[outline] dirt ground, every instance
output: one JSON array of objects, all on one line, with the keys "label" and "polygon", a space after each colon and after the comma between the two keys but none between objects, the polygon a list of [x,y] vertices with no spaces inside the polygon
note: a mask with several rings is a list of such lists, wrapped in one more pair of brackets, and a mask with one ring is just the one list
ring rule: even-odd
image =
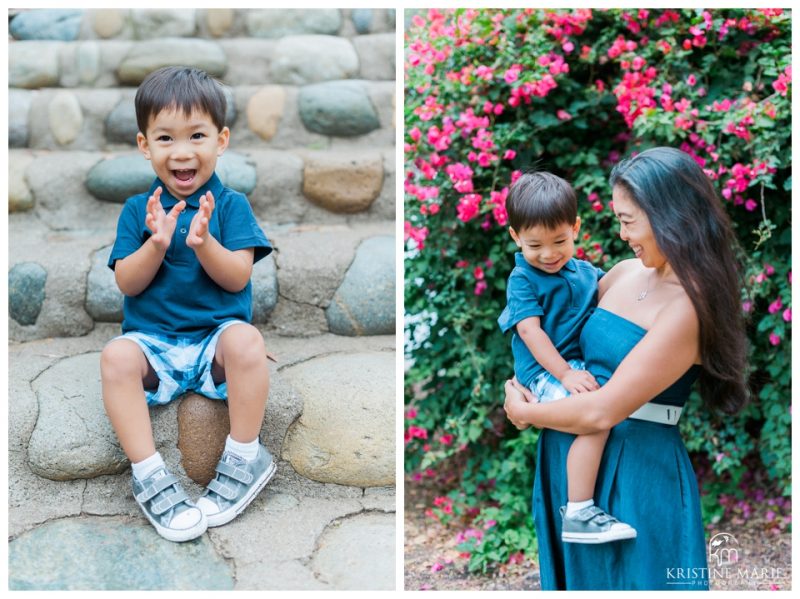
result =
[{"label": "dirt ground", "polygon": [[[404,589],[409,590],[540,590],[539,566],[533,561],[515,565],[504,566],[491,575],[470,574],[467,569],[467,560],[459,557],[455,539],[457,531],[446,527],[423,513],[432,503],[433,493],[417,483],[406,480],[405,488],[405,558]],[[745,525],[722,522],[715,525],[714,532],[728,532],[739,542],[739,561],[736,568],[720,569],[712,577],[711,590],[791,590],[791,532],[785,532],[777,535],[769,531],[762,516],[755,515]],[[441,564],[442,569],[434,568],[434,564]]]}]

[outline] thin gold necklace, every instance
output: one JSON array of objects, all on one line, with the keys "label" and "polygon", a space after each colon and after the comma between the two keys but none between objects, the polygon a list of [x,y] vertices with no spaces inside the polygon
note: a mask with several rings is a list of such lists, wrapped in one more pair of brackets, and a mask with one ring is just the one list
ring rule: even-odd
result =
[{"label": "thin gold necklace", "polygon": [[645,299],[647,296],[650,290],[650,284],[652,277],[653,274],[652,271],[648,277],[646,289],[639,294],[636,301],[639,302]]}]

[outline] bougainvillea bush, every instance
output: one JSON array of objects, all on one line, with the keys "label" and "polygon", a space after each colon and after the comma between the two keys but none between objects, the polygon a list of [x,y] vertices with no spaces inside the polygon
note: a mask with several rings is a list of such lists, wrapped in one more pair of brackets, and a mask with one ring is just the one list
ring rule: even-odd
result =
[{"label": "bougainvillea bush", "polygon": [[633,255],[620,239],[609,201],[608,174],[618,160],[657,144],[677,147],[692,155],[716,185],[740,239],[743,268],[742,309],[748,316],[752,401],[740,415],[724,417],[707,412],[695,394],[680,425],[698,469],[706,521],[712,523],[745,494],[752,465],[764,471],[777,496],[790,494],[790,388],[791,270],[790,256],[791,122],[790,13],[781,9],[679,10],[421,10],[409,21],[405,41],[405,211],[406,409],[405,432],[407,473],[412,480],[436,480],[443,490],[428,512],[434,517],[459,522],[463,553],[474,570],[536,555],[529,510],[537,431],[518,432],[504,418],[502,383],[513,373],[509,339],[502,336],[495,322],[505,303],[505,281],[512,267],[515,247],[508,236],[505,203],[509,186],[523,169],[550,170],[574,183],[583,224],[577,255],[605,269]]}]

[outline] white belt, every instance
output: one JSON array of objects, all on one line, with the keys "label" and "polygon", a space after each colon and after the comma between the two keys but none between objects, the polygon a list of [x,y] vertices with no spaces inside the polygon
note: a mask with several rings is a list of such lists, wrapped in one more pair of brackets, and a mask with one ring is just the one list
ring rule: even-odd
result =
[{"label": "white belt", "polygon": [[681,407],[660,404],[646,403],[630,415],[629,418],[650,421],[663,424],[676,425],[680,418],[682,411]]}]

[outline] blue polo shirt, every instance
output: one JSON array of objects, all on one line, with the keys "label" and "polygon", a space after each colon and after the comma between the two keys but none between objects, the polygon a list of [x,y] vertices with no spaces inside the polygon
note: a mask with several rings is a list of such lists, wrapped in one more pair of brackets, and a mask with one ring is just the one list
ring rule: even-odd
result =
[{"label": "blue polo shirt", "polygon": [[[226,291],[211,279],[205,272],[194,252],[186,243],[191,221],[199,208],[199,198],[209,190],[214,195],[215,205],[209,224],[209,233],[226,248],[232,251],[254,247],[254,263],[272,252],[271,245],[255,219],[246,196],[224,186],[214,173],[206,183],[186,200],[186,209],[179,214],[174,235],[161,266],[150,285],[138,295],[124,298],[122,332],[136,331],[201,338],[225,321],[237,319],[249,322],[252,317],[252,287],[250,281],[244,289],[236,293]],[[126,201],[118,221],[117,235],[108,263],[109,268],[114,269],[116,260],[121,260],[138,250],[152,234],[145,224],[147,200],[159,185],[162,189],[161,202],[167,214],[179,200],[172,196],[162,182],[156,178],[149,191],[132,197]]]},{"label": "blue polo shirt", "polygon": [[[521,252],[516,252],[515,257],[515,267],[510,274],[507,284],[507,305],[498,320],[498,324],[504,333],[512,329],[521,321],[530,317],[539,317],[541,327],[564,360],[582,359],[579,343],[581,330],[597,303],[597,282],[606,273],[587,262],[572,258],[556,273],[547,273],[533,267],[526,262]],[[512,336],[515,376],[522,385],[529,387],[537,376],[546,371],[535,359],[515,330]]]}]

